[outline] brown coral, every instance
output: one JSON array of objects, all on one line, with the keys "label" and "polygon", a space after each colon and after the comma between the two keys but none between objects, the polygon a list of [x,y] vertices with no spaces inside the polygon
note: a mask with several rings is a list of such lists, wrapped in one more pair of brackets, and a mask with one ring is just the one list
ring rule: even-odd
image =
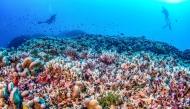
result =
[{"label": "brown coral", "polygon": [[33,58],[32,57],[28,57],[24,59],[22,63],[22,68],[29,68],[30,64],[33,62]]},{"label": "brown coral", "polygon": [[29,68],[31,72],[32,77],[33,76],[38,74],[40,69],[42,69],[43,64],[42,61],[38,60],[36,60],[30,64]]}]

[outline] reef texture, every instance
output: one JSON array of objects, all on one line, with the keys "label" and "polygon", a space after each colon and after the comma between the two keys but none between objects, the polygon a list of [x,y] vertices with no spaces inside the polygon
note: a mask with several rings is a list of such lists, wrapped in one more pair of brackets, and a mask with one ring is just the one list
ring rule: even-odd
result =
[{"label": "reef texture", "polygon": [[81,30],[73,30],[69,31],[63,31],[61,32],[57,35],[55,35],[61,38],[68,38],[75,37],[81,35],[87,34],[87,33]]},{"label": "reef texture", "polygon": [[82,35],[77,37],[66,39],[61,39],[52,37],[48,37],[35,38],[28,40],[16,49],[0,49],[0,108],[9,109],[73,109],[145,109],[164,109],[168,108],[177,109],[189,108],[190,104],[190,70],[189,65],[186,59],[189,59],[189,50],[185,51],[183,54],[178,50],[176,48],[164,43],[147,40],[145,37],[116,37],[97,35]]}]

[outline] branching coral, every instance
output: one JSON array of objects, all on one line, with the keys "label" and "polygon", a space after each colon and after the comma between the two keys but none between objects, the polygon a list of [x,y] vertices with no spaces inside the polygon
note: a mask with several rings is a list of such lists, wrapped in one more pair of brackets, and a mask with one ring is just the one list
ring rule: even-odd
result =
[{"label": "branching coral", "polygon": [[32,56],[36,58],[39,57],[38,53],[38,49],[35,49],[33,50],[29,53],[33,55]]},{"label": "branching coral", "polygon": [[64,54],[70,58],[71,59],[77,59],[79,56],[76,50],[75,50],[71,48],[66,48],[64,52]]},{"label": "branching coral", "polygon": [[[115,105],[115,108],[124,109],[128,108],[130,109],[147,107],[145,108],[181,108],[189,105],[189,96],[190,92],[189,79],[189,65],[184,66],[183,61],[174,57],[166,55],[159,55],[149,52],[137,52],[129,53],[129,51],[134,51],[136,46],[138,50],[144,49],[148,48],[139,46],[142,42],[138,43],[134,38],[130,41],[104,41],[105,38],[100,35],[93,36],[95,35],[87,35],[87,36],[74,39],[66,39],[60,40],[57,38],[43,38],[33,39],[24,44],[17,49],[9,49],[7,53],[2,53],[4,49],[0,49],[0,55],[1,65],[3,64],[2,59],[6,57],[11,57],[10,62],[5,66],[1,66],[0,73],[0,81],[4,81],[8,85],[8,89],[2,85],[0,89],[0,108],[5,108],[7,104],[11,108],[12,104],[19,105],[19,103],[13,100],[12,92],[10,101],[9,97],[11,92],[15,91],[16,95],[15,86],[22,95],[15,98],[20,98],[23,100],[22,105],[28,108],[69,108],[80,109],[85,108],[84,104],[90,109],[95,109],[108,108],[112,109],[111,105]],[[120,53],[112,51],[120,49]],[[111,49],[110,51],[106,51],[104,48]],[[40,58],[41,62],[34,58]],[[31,49],[35,49],[32,53],[31,55]],[[121,50],[126,50],[127,47],[128,52],[123,51]],[[64,48],[66,50],[62,56]],[[89,97],[89,101],[84,99]],[[113,46],[114,42],[118,43]],[[103,42],[109,43],[105,45]],[[161,50],[164,46],[160,46]],[[85,100],[84,103],[81,102]]]},{"label": "branching coral", "polygon": [[102,54],[99,56],[99,61],[104,63],[108,65],[114,63],[115,61],[115,57],[114,53],[108,53],[110,52]]}]

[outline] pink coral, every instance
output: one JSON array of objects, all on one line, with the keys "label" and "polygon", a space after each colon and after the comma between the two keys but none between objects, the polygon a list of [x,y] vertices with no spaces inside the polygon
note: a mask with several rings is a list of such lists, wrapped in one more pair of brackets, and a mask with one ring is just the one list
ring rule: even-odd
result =
[{"label": "pink coral", "polygon": [[75,50],[71,48],[66,48],[64,52],[64,54],[70,58],[70,59],[74,59],[78,58],[78,54],[77,54],[76,50]]},{"label": "pink coral", "polygon": [[71,87],[72,83],[70,80],[69,82],[65,82],[64,87],[69,88]]},{"label": "pink coral", "polygon": [[104,54],[103,54],[99,56],[99,61],[104,63],[107,64],[111,64],[115,62],[115,59],[114,55]]}]

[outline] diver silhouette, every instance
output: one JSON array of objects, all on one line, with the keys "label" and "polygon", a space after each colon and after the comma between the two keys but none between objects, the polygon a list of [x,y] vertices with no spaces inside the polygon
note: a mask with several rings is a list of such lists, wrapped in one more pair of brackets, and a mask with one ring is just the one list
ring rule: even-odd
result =
[{"label": "diver silhouette", "polygon": [[171,22],[170,22],[168,10],[163,6],[162,7],[162,12],[165,16],[165,19],[167,24],[164,26],[162,27],[164,28],[168,26],[169,26],[169,29],[172,30],[171,26]]},{"label": "diver silhouette", "polygon": [[38,24],[45,23],[46,23],[50,24],[54,22],[56,17],[56,14],[52,15],[48,20],[44,21],[38,22]]}]

